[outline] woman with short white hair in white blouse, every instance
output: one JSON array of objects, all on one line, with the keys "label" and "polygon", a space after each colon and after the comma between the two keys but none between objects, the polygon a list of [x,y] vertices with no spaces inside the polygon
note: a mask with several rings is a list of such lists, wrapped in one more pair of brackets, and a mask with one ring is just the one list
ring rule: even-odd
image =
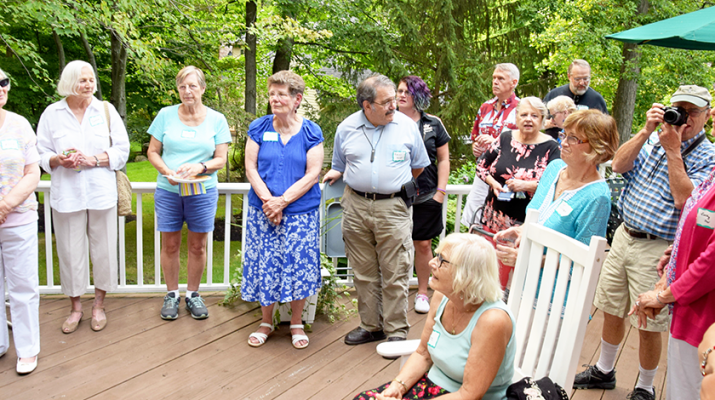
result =
[{"label": "woman with short white hair in white blouse", "polygon": [[129,142],[126,130],[120,117],[114,107],[95,98],[96,78],[91,64],[77,60],[67,64],[58,83],[58,93],[65,98],[47,107],[40,119],[37,130],[39,152],[41,156],[40,166],[51,175],[51,188],[50,197],[58,256],[60,264],[60,276],[63,293],[70,297],[72,306],[70,314],[61,327],[64,333],[75,332],[83,316],[80,295],[85,293],[89,276],[88,248],[92,260],[95,296],[91,319],[91,330],[100,331],[108,324],[104,308],[104,298],[107,291],[115,290],[117,285],[117,195],[115,171],[124,167],[129,154]]}]

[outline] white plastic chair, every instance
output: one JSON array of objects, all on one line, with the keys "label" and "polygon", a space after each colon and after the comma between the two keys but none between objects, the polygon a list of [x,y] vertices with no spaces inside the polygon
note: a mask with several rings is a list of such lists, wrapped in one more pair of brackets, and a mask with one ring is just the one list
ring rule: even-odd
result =
[{"label": "white plastic chair", "polygon": [[[567,392],[571,391],[577,365],[584,339],[589,313],[601,267],[605,258],[606,240],[601,237],[592,237],[589,246],[567,236],[538,224],[538,210],[529,210],[525,221],[510,291],[508,305],[515,319],[515,337],[517,346],[513,382],[528,376],[538,379],[546,376],[563,387]],[[419,344],[419,340],[383,343],[377,346],[378,353],[384,356],[402,356],[402,365]],[[563,322],[560,313],[566,294],[569,271],[571,275]],[[542,264],[544,269],[535,309],[534,304]],[[553,293],[554,312],[549,313]]]}]

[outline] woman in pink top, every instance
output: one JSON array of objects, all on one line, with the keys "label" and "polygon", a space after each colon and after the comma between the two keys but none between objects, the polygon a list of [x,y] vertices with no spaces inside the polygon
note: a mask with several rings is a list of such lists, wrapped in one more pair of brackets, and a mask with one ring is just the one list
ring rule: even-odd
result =
[{"label": "woman in pink top", "polygon": [[[36,137],[28,121],[20,115],[3,109],[7,102],[11,82],[4,72],[0,69],[0,294],[4,294],[7,287],[13,326],[13,336],[17,360],[16,370],[18,374],[28,374],[36,368],[40,349],[37,223],[37,203],[34,191],[40,179],[40,172],[38,164],[40,157],[36,148]],[[3,306],[0,310],[0,358],[9,350],[9,334],[5,324],[7,307]]]},{"label": "woman in pink top", "polygon": [[666,305],[670,304],[672,316],[668,349],[667,398],[698,399],[702,378],[698,361],[698,347],[707,328],[715,322],[715,230],[715,168],[706,180],[695,190],[684,206],[675,239],[674,244],[667,249],[658,266],[660,272],[665,265],[665,272],[653,291],[640,294],[630,313],[639,313],[639,323],[645,326],[648,317],[652,317]]}]

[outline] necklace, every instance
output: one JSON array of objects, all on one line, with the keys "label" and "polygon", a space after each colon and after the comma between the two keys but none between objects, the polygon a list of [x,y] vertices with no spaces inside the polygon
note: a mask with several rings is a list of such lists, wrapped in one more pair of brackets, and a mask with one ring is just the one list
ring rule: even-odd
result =
[{"label": "necklace", "polygon": [[456,319],[456,305],[455,307],[453,303],[452,310],[452,326],[451,333],[452,335],[456,335],[456,329],[458,325],[460,325],[466,315],[467,316],[473,313],[475,311],[468,311],[465,307],[465,312],[458,318],[460,319]]}]

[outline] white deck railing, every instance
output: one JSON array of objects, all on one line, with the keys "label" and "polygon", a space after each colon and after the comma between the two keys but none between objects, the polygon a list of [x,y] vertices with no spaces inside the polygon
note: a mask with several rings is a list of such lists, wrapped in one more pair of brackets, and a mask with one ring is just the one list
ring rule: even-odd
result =
[{"label": "white deck railing", "polygon": [[[153,194],[156,187],[155,182],[132,182],[132,190],[137,196],[132,208],[136,217],[136,260],[126,260],[126,246],[125,217],[119,217],[118,230],[119,245],[118,249],[119,259],[119,284],[117,292],[124,293],[151,292],[163,292],[167,287],[161,282],[160,247],[161,234],[154,228],[154,277],[149,283],[144,280],[144,264],[143,231],[142,227],[146,222],[156,226],[156,215],[153,221],[145,222],[142,213],[142,197],[146,194]],[[231,259],[237,255],[231,253],[230,244],[232,205],[231,195],[238,194],[243,196],[242,221],[246,221],[248,209],[248,192],[250,187],[249,183],[218,183],[219,196],[225,197],[225,216],[223,262],[223,276],[220,282],[214,282],[213,269],[213,232],[209,237],[207,249],[206,283],[201,284],[201,291],[216,291],[225,290],[229,287],[231,274],[230,265]],[[40,283],[40,293],[45,294],[61,293],[61,288],[54,275],[53,262],[53,245],[51,229],[50,181],[41,181],[35,192],[44,193],[44,220],[45,246],[38,250],[46,254],[44,267],[40,264],[39,268],[46,268],[46,281]],[[448,194],[457,196],[457,209],[455,217],[455,225],[458,230],[463,202],[472,185],[447,185]],[[126,265],[136,265],[136,283],[127,283]],[[350,267],[339,269],[338,273],[347,277],[342,281],[347,284],[351,283]],[[242,228],[241,251],[245,242],[246,231]],[[443,219],[447,222],[447,203],[443,208]],[[88,290],[94,290],[89,281]],[[179,284],[180,288],[185,289],[186,284]],[[321,206],[321,220],[324,207]],[[337,258],[333,262],[337,266]]]}]

